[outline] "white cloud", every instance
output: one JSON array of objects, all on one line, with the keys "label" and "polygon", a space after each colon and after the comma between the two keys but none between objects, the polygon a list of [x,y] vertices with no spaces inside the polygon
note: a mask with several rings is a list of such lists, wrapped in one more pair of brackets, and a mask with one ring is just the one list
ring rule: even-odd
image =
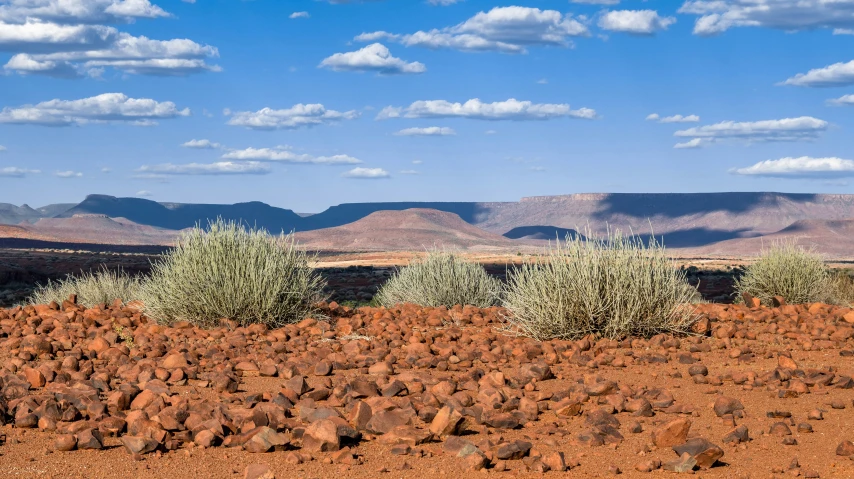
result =
[{"label": "white cloud", "polygon": [[535,83],[540,84],[548,84],[548,80],[544,78],[539,80]]},{"label": "white cloud", "polygon": [[418,46],[436,49],[445,48],[467,51],[498,51],[508,53],[525,53],[530,46],[557,46],[566,47],[572,45],[568,37],[589,36],[589,30],[584,24],[568,15],[564,15],[557,11],[517,6],[496,7],[487,12],[480,12],[466,21],[451,27],[421,31],[410,34],[396,34],[383,31],[364,33],[356,37],[356,41],[371,42],[383,39],[398,42],[407,46]]},{"label": "white cloud", "polygon": [[172,16],[158,6],[151,4],[149,0],[4,0],[0,8],[0,20],[19,23],[35,18],[62,24],[124,23],[141,18],[150,18],[167,17]]},{"label": "white cloud", "polygon": [[0,177],[10,177],[21,178],[25,177],[29,174],[38,174],[41,172],[39,170],[35,170],[27,169],[16,167],[2,167],[0,170]]},{"label": "white cloud", "polygon": [[310,14],[308,12],[304,11],[297,11],[289,15],[289,18],[292,19],[306,18],[310,18]]},{"label": "white cloud", "polygon": [[745,168],[734,169],[730,172],[740,175],[785,178],[797,178],[830,179],[848,177],[854,177],[854,161],[832,157],[816,158],[804,156],[796,158],[788,157],[775,160],[766,160]]},{"label": "white cloud", "polygon": [[843,105],[854,106],[854,94],[849,94],[838,98],[829,100],[828,99],[828,104],[841,106]]},{"label": "white cloud", "polygon": [[456,135],[456,131],[448,127],[438,127],[434,126],[432,127],[426,127],[420,128],[416,127],[403,129],[393,134],[399,136],[445,136]]},{"label": "white cloud", "polygon": [[153,18],[169,16],[165,11],[145,0],[0,0],[0,38],[0,50],[10,51],[15,53],[3,69],[21,74],[44,75],[69,78],[99,77],[107,66],[127,73],[159,75],[182,75],[206,71],[221,71],[219,66],[206,64],[205,58],[219,56],[216,47],[199,44],[188,39],[156,40],[121,32],[114,27],[96,23],[110,23],[129,22],[137,18]]},{"label": "white cloud", "polygon": [[371,168],[357,167],[344,173],[342,176],[349,178],[364,179],[373,179],[390,178],[389,172],[381,168]]},{"label": "white cloud", "polygon": [[654,10],[619,10],[605,12],[599,19],[598,25],[605,30],[641,35],[653,35],[658,31],[665,30],[677,20],[673,17],[662,17]]},{"label": "white cloud", "polygon": [[248,160],[291,163],[322,164],[332,165],[341,164],[362,164],[361,160],[347,155],[315,156],[304,154],[296,154],[284,148],[254,148],[250,147],[242,150],[232,150],[222,156],[223,159],[239,160],[244,161]]},{"label": "white cloud", "polygon": [[56,99],[39,103],[35,105],[26,105],[15,108],[6,107],[0,110],[0,123],[58,126],[81,125],[89,123],[120,122],[128,122],[139,125],[148,125],[156,119],[166,119],[190,115],[189,109],[179,110],[173,102],[160,102],[150,99],[134,99],[120,93],[107,93],[96,96],[77,100],[62,100]]},{"label": "white cloud", "polygon": [[829,128],[829,123],[823,120],[807,116],[803,117],[748,122],[740,122],[726,121],[710,125],[701,126],[675,132],[673,136],[684,137],[714,141],[728,139],[739,139],[751,142],[778,141],[799,141],[816,139]]},{"label": "white cloud", "polygon": [[417,160],[412,160],[412,162],[410,163],[417,165],[424,163],[422,162],[424,161],[420,160],[415,159]]},{"label": "white cloud", "polygon": [[108,167],[103,167],[102,169],[101,167],[101,172],[106,173],[108,173],[112,172],[112,169]]},{"label": "white cloud", "polygon": [[419,175],[422,173],[419,171],[409,169],[411,170],[403,170],[399,171],[400,174],[407,175]]},{"label": "white cloud", "polygon": [[293,129],[337,122],[343,120],[350,120],[358,117],[359,113],[353,110],[345,112],[340,112],[333,110],[328,110],[321,104],[298,104],[288,109],[276,110],[269,108],[264,108],[255,112],[246,111],[240,112],[228,112],[233,116],[226,124],[234,126],[242,126],[252,129],[264,130],[285,129]]},{"label": "white cloud", "polygon": [[709,142],[701,138],[695,138],[688,141],[675,144],[673,148],[678,149],[691,149],[700,148]]},{"label": "white cloud", "polygon": [[199,140],[193,139],[186,142],[180,146],[187,148],[200,149],[217,149],[223,146],[219,143],[213,142],[207,139],[201,139]]},{"label": "white cloud", "polygon": [[156,165],[145,165],[135,170],[139,173],[138,178],[161,179],[165,176],[172,175],[233,175],[254,174],[258,175],[267,174],[271,172],[270,166],[259,162],[238,162],[224,161],[205,164],[196,163],[182,164],[176,164],[168,163]]},{"label": "white cloud", "polygon": [[854,35],[854,29],[850,29],[838,28],[833,30],[833,35]]},{"label": "white cloud", "polygon": [[7,150],[7,148],[5,146],[1,145],[0,146],[0,152],[8,151]]},{"label": "white cloud", "polygon": [[570,0],[571,3],[579,4],[598,5],[614,5],[618,4],[621,0]]},{"label": "white cloud", "polygon": [[486,132],[483,133],[487,135],[492,135],[497,134],[497,131],[495,130],[490,130],[492,129],[484,131]]},{"label": "white cloud", "polygon": [[326,67],[336,71],[354,71],[358,72],[375,71],[381,74],[416,74],[426,72],[426,66],[419,62],[407,62],[399,58],[393,57],[387,47],[379,43],[375,43],[353,52],[337,53],[325,59],[320,63],[319,67]]},{"label": "white cloud", "polygon": [[455,4],[460,2],[464,0],[427,0],[427,3],[431,5],[438,6],[447,6]]},{"label": "white cloud", "polygon": [[544,120],[563,117],[570,117],[588,119],[596,118],[595,110],[584,108],[572,111],[569,104],[536,104],[529,101],[519,101],[512,98],[505,101],[489,103],[484,103],[477,99],[469,100],[464,103],[453,103],[443,100],[415,101],[408,107],[386,107],[376,116],[378,120],[398,117],[413,118],[466,118],[488,120]]},{"label": "white cloud", "polygon": [[677,114],[672,116],[662,117],[656,113],[654,113],[647,116],[646,119],[648,121],[656,121],[659,123],[669,123],[692,122],[700,122],[700,117],[696,115],[689,115],[685,116]]},{"label": "white cloud", "polygon": [[83,176],[84,175],[80,172],[72,171],[70,170],[66,170],[68,171],[57,171],[53,174],[60,178],[78,178]]},{"label": "white cloud", "polygon": [[791,31],[824,28],[837,28],[854,26],[854,1],[849,0],[694,0],[688,0],[679,8],[678,13],[699,15],[694,28],[694,33],[700,35],[714,35],[736,27],[763,27]]},{"label": "white cloud", "polygon": [[153,196],[153,193],[147,190],[141,190],[136,193],[136,196],[143,197],[148,197]]},{"label": "white cloud", "polygon": [[823,68],[813,69],[805,73],[800,73],[784,81],[782,84],[787,85],[810,87],[828,87],[849,85],[854,84],[854,60],[844,63],[836,63]]}]

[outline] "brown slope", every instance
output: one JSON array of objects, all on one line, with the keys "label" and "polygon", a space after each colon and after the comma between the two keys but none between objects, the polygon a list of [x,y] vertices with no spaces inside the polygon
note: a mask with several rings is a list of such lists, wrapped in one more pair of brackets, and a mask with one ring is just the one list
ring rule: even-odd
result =
[{"label": "brown slope", "polygon": [[692,250],[704,254],[747,256],[757,255],[764,247],[768,247],[776,241],[794,240],[800,245],[809,248],[814,248],[817,252],[836,258],[849,258],[854,257],[854,219],[844,219],[842,220],[803,220],[797,221],[779,231],[754,238],[745,238],[728,240]]},{"label": "brown slope", "polygon": [[58,239],[45,234],[35,231],[28,225],[23,224],[21,225],[0,225],[0,238],[8,238],[21,239],[45,241],[55,241]]},{"label": "brown slope", "polygon": [[482,230],[462,220],[457,214],[429,209],[414,208],[400,211],[378,211],[352,223],[341,226],[298,233],[294,234],[298,242],[305,247],[318,250],[374,251],[392,251],[421,250],[433,248],[451,248],[471,250],[518,249],[518,243],[493,233]]},{"label": "brown slope", "polygon": [[130,245],[172,245],[179,232],[145,225],[140,225],[123,218],[111,218],[101,215],[77,215],[69,218],[42,218],[28,228],[33,232],[54,238],[59,241],[101,244]]}]

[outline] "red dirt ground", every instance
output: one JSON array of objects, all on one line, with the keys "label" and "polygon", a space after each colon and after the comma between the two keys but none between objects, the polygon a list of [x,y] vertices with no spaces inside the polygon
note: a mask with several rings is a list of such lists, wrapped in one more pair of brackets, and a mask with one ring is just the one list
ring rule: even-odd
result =
[{"label": "red dirt ground", "polygon": [[[820,304],[750,309],[742,305],[700,305],[697,335],[674,337],[534,341],[504,333],[501,309],[403,307],[399,309],[324,307],[315,318],[274,330],[258,325],[245,328],[230,324],[216,330],[201,330],[182,323],[167,327],[149,323],[136,309],[119,305],[89,309],[68,302],[58,305],[10,309],[0,313],[0,417],[9,423],[1,427],[0,464],[4,477],[147,477],[277,478],[458,477],[472,474],[505,477],[540,477],[542,469],[568,466],[571,477],[592,478],[621,472],[624,477],[661,477],[673,472],[638,472],[644,462],[677,460],[673,447],[697,437],[710,441],[695,452],[699,461],[720,456],[711,468],[692,471],[703,478],[854,477],[854,445],[842,442],[854,439],[854,327],[854,311]],[[723,441],[737,425],[747,427],[749,439],[741,443]],[[157,451],[134,455],[129,452],[134,440]],[[95,449],[57,451],[63,445]]]}]

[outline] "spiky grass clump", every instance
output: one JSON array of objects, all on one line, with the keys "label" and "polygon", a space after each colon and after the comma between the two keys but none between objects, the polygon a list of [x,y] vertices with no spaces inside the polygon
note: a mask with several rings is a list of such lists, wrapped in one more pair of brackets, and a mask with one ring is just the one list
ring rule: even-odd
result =
[{"label": "spiky grass clump", "polygon": [[829,303],[848,307],[854,306],[854,279],[849,271],[843,270],[832,273],[828,282],[828,295],[830,299]]},{"label": "spiky grass clump", "polygon": [[127,274],[122,269],[112,270],[102,267],[99,271],[82,273],[78,275],[70,275],[59,281],[50,281],[46,284],[38,287],[26,301],[31,304],[47,304],[54,301],[60,304],[72,294],[76,294],[78,303],[88,308],[103,303],[109,304],[119,299],[124,303],[139,299],[140,295],[140,280]]},{"label": "spiky grass clump", "polygon": [[409,303],[433,307],[442,306],[451,307],[455,305],[471,305],[479,307],[488,307],[497,304],[502,286],[499,280],[488,275],[480,264],[468,262],[453,252],[432,251],[424,258],[398,270],[380,289],[374,299],[378,304],[388,307],[403,303]]},{"label": "spiky grass clump", "polygon": [[219,220],[210,223],[206,230],[197,227],[181,236],[174,249],[152,265],[151,277],[143,286],[144,311],[150,317],[164,323],[185,320],[203,327],[217,326],[224,317],[243,325],[262,323],[275,327],[300,320],[313,311],[314,304],[323,299],[322,294],[325,282],[310,265],[311,256],[297,248],[292,235],[271,236],[264,229],[248,229],[238,223]]},{"label": "spiky grass clump", "polygon": [[794,304],[813,302],[832,302],[830,291],[830,273],[821,256],[813,251],[805,249],[790,240],[774,242],[769,248],[764,249],[757,260],[746,268],[744,275],[736,281],[735,286],[739,300],[745,292],[759,299],[764,304],[771,305],[773,296],[782,296],[787,303]]},{"label": "spiky grass clump", "polygon": [[510,271],[504,302],[509,314],[506,318],[512,331],[540,340],[560,339],[575,339],[591,333],[613,338],[635,335],[648,336],[662,332],[679,332],[688,330],[697,317],[691,304],[699,299],[696,289],[688,284],[684,272],[677,269],[665,252],[664,247],[651,238],[646,242],[637,237],[608,232],[607,238],[598,239],[567,236],[564,242],[559,241],[537,260]]}]

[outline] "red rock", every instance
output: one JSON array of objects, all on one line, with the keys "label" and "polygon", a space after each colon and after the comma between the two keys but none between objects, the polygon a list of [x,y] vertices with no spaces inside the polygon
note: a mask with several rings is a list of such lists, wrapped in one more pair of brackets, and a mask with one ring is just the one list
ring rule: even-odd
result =
[{"label": "red rock", "polygon": [[703,438],[692,438],[683,444],[672,448],[680,456],[687,452],[696,461],[696,465],[702,469],[709,469],[724,455],[724,451],[719,447],[715,445]]},{"label": "red rock", "polygon": [[463,422],[464,418],[459,412],[452,408],[446,406],[438,411],[429,428],[430,432],[437,438],[444,438],[450,435],[457,435]]},{"label": "red rock", "polygon": [[62,434],[58,435],[54,442],[54,450],[59,451],[71,451],[75,449],[77,445],[77,439],[73,435],[69,434]]},{"label": "red rock", "polygon": [[841,442],[836,449],[836,455],[843,456],[854,456],[854,442],[846,440]]},{"label": "red rock", "polygon": [[274,474],[268,465],[262,464],[250,464],[245,470],[244,475],[244,479],[276,479]]},{"label": "red rock", "polygon": [[77,433],[77,448],[82,450],[85,449],[103,449],[103,437],[98,429],[90,428],[89,429],[85,429]]},{"label": "red rock", "polygon": [[549,453],[542,457],[542,462],[548,466],[550,471],[563,472],[568,469],[564,456],[563,452],[553,452]]},{"label": "red rock", "polygon": [[686,441],[688,433],[692,423],[688,418],[677,418],[653,430],[651,434],[653,443],[658,447],[670,447],[682,444]]},{"label": "red rock", "polygon": [[741,411],[745,408],[738,399],[722,396],[718,396],[713,407],[715,414],[719,417],[729,414],[733,414],[737,411]]},{"label": "red rock", "polygon": [[126,435],[121,437],[121,441],[130,454],[146,454],[154,451],[159,447],[159,443],[155,440],[147,437]]}]

